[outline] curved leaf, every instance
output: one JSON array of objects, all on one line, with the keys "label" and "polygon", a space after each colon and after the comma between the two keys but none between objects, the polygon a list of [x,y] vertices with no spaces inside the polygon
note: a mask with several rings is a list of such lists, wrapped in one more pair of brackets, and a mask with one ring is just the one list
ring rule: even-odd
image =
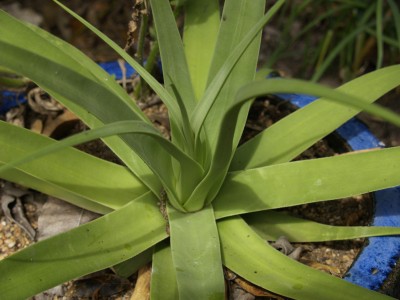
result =
[{"label": "curved leaf", "polygon": [[173,130],[172,134],[177,140],[182,142],[184,140],[183,136],[183,132],[181,132],[183,126],[183,122],[181,118],[181,113],[178,104],[176,100],[148,71],[137,62],[132,57],[113,41],[88,22],[71,10],[56,0],[52,0],[56,3],[71,15],[78,20],[105,42],[124,59],[127,63],[131,65],[149,85],[154,91],[158,95],[159,95],[163,102],[167,106],[171,119],[171,129]]},{"label": "curved leaf", "polygon": [[[183,192],[191,185],[193,186],[202,175],[202,171],[201,167],[173,144],[167,140],[153,127],[141,121],[121,121],[105,125],[101,127],[86,131],[67,138],[59,142],[38,150],[30,155],[9,163],[0,168],[0,173],[8,169],[33,160],[63,148],[76,145],[99,138],[118,134],[122,135],[122,139],[133,139],[138,135],[144,135],[148,139],[143,139],[142,143],[139,147],[135,147],[136,152],[159,177],[161,181],[165,183],[164,187],[171,197],[170,200],[176,207],[182,207],[177,200],[184,196],[175,193]],[[181,179],[180,182],[189,186],[176,187],[175,178],[171,176],[172,164],[171,158],[174,158],[180,164],[180,168],[184,174],[191,174],[191,176],[187,176]],[[147,150],[152,148],[152,151]]]},{"label": "curved leaf", "polygon": [[199,211],[192,213],[181,213],[168,205],[168,213],[171,235],[170,237],[172,258],[175,269],[179,295],[180,299],[224,299],[225,288],[218,233],[212,206],[208,206]]},{"label": "curved leaf", "polygon": [[[192,122],[194,129],[198,134],[197,147],[203,152],[207,152],[205,159],[209,169],[205,177],[194,190],[184,205],[185,209],[192,211],[196,211],[213,200],[221,185],[228,169],[232,154],[238,143],[250,103],[240,106],[239,110],[230,115],[231,121],[225,122],[229,117],[221,118],[221,113],[228,108],[238,88],[255,77],[256,57],[259,50],[259,42],[256,38],[257,34],[261,35],[261,28],[270,19],[283,3],[285,1],[278,1],[263,17],[262,15],[265,5],[264,1],[249,0],[240,2],[234,1],[229,1],[225,4],[222,21],[215,52],[209,77],[209,85],[202,99],[198,104],[192,115]],[[203,130],[200,134],[200,128],[204,123]],[[207,119],[201,121],[203,117]],[[221,143],[221,134],[223,139]]]},{"label": "curved leaf", "polygon": [[149,263],[152,261],[153,248],[148,248],[148,249],[135,256],[112,267],[112,270],[119,276],[127,278],[137,272],[140,268]]},{"label": "curved leaf", "polygon": [[246,215],[245,214],[244,219],[249,226],[259,235],[264,239],[270,241],[276,240],[283,235],[291,242],[316,242],[342,240],[376,236],[400,235],[400,227],[365,226],[331,226],[292,216],[286,213],[274,211],[265,211]]},{"label": "curved leaf", "polygon": [[[162,69],[164,76],[165,85],[167,90],[169,89],[171,84],[175,85],[178,92],[183,101],[184,105],[183,109],[189,112],[192,110],[196,102],[193,88],[184,50],[182,41],[170,3],[166,0],[150,0],[157,35],[163,67]],[[173,94],[173,90],[169,90],[170,94]]]},{"label": "curved leaf", "polygon": [[[140,120],[149,122],[140,110],[134,105],[128,95],[115,81],[111,76],[77,49],[44,31],[31,25],[27,25],[13,18],[4,12],[0,10],[0,50],[2,54],[0,58],[0,64],[31,79],[78,116],[91,127],[97,127],[109,122],[123,120]],[[157,193],[160,189],[160,183],[147,167],[124,142],[116,138],[110,138],[105,141],[137,176],[142,178],[146,185]],[[113,110],[109,109],[112,104]]]},{"label": "curved leaf", "polygon": [[3,274],[0,278],[0,286],[1,294],[4,299],[24,299],[52,287],[72,279],[106,268],[133,257],[167,237],[165,230],[165,221],[159,211],[156,197],[149,193],[142,197],[113,212],[93,221],[72,230],[39,242],[12,255],[0,261],[0,268]]},{"label": "curved leaf", "polygon": [[168,242],[164,241],[156,245],[154,251],[152,262],[151,282],[150,287],[150,297],[152,300],[175,299],[179,299],[178,289],[177,285],[176,276],[176,271],[175,271],[172,259],[171,249]]},{"label": "curved leaf", "polygon": [[286,256],[272,247],[262,239],[239,217],[235,217],[222,220],[218,222],[218,228],[222,245],[223,261],[226,266],[237,274],[257,285],[275,293],[299,300],[319,299],[330,300],[344,300],[363,299],[367,300],[392,299],[392,298],[364,288],[349,283],[341,279],[313,269],[302,264]]},{"label": "curved leaf", "polygon": [[[217,73],[216,71],[214,77],[211,72],[209,79],[210,82],[203,97],[194,110],[191,115],[191,121],[196,137],[200,134],[201,127],[215,101],[215,100],[228,77],[238,61],[250,44],[260,32],[262,28],[272,17],[283,4],[285,0],[279,0],[256,24],[252,25],[251,29],[247,32],[239,43],[233,50],[228,57],[223,59],[223,63]],[[238,10],[244,12],[242,7],[236,4],[233,9],[233,13]]]},{"label": "curved leaf", "polygon": [[[325,100],[322,98],[289,115],[262,132],[238,148],[232,161],[230,169],[232,171],[263,166],[290,161],[318,141],[357,114],[360,110],[344,105]],[[363,100],[365,104],[373,102],[384,94],[400,84],[400,65],[385,68],[365,75],[341,86],[336,90],[345,93],[354,96]],[[267,85],[275,85],[277,80],[273,80]],[[294,88],[295,92],[301,93],[301,89]],[[343,97],[342,101],[348,97]],[[287,85],[291,84],[288,80]]]},{"label": "curved leaf", "polygon": [[[124,167],[99,159],[73,148],[64,148],[57,153],[46,157],[46,164],[41,161],[33,161],[17,168],[0,174],[1,178],[9,180],[59,198],[89,210],[104,214],[121,207],[149,190],[128,170]],[[24,157],[39,149],[59,143],[44,136],[36,134],[30,131],[4,122],[0,122],[0,165],[5,165]]]},{"label": "curved leaf", "polygon": [[183,39],[184,49],[189,69],[191,79],[196,98],[198,100],[200,100],[206,88],[208,76],[216,44],[218,41],[217,36],[220,23],[220,11],[219,2],[216,0],[192,0],[185,3],[185,19],[183,35]]},{"label": "curved leaf", "polygon": [[354,154],[343,155],[325,158],[291,162],[243,171],[229,173],[218,195],[213,203],[217,218],[251,212],[292,206],[302,204],[342,198],[400,185],[400,159],[400,147],[386,149]]}]

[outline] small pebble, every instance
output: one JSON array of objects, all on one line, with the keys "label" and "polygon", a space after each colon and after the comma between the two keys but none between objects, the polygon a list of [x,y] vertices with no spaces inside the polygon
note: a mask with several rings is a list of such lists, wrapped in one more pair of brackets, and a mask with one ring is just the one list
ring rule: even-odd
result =
[{"label": "small pebble", "polygon": [[8,248],[12,248],[14,247],[16,243],[15,241],[10,239],[7,239],[4,241]]}]

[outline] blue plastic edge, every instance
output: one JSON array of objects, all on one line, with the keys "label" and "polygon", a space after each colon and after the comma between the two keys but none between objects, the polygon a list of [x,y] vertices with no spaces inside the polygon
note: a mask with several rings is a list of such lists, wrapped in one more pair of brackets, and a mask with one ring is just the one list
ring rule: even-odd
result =
[{"label": "blue plastic edge", "polygon": [[[123,75],[123,73],[120,65],[117,61],[114,61],[110,62],[105,62],[99,63],[100,68],[101,67],[107,72],[112,75],[114,75],[117,80],[122,79]],[[136,74],[136,70],[126,62],[125,61],[121,61],[122,64],[124,64],[126,74],[125,74],[127,78],[131,77],[132,75]]]},{"label": "blue plastic edge", "polygon": [[0,115],[4,115],[7,111],[24,103],[27,101],[26,95],[25,94],[20,92],[6,91],[0,91]]},{"label": "blue plastic edge", "polygon": [[[346,274],[344,280],[372,290],[378,290],[382,285],[396,263],[400,256],[400,236],[390,236],[388,237],[371,237],[367,246],[365,246],[351,267]],[[374,192],[375,210],[372,225],[377,226],[391,226],[400,227],[400,186],[396,187]],[[346,140],[349,146],[354,150],[360,150],[381,147],[385,145],[372,134],[364,123],[354,118],[353,118],[336,130],[341,137]],[[306,95],[288,94],[276,94],[279,98],[289,101],[300,109],[318,98]]]}]

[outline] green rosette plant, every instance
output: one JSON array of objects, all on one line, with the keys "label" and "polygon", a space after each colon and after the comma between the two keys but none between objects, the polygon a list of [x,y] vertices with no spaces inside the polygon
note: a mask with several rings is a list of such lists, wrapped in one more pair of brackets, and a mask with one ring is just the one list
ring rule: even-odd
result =
[{"label": "green rosette plant", "polygon": [[[291,79],[273,79],[257,78],[256,69],[262,28],[285,1],[279,0],[266,14],[264,0],[226,0],[221,13],[218,0],[193,0],[180,3],[185,17],[182,38],[168,0],[150,0],[161,57],[164,83],[160,83],[121,48],[84,20],[56,1],[100,37],[134,68],[167,106],[170,119],[171,140],[165,139],[112,77],[74,47],[38,28],[19,21],[0,10],[0,66],[30,79],[78,116],[91,130],[57,141],[0,121],[0,177],[18,183],[104,215],[90,223],[39,242],[0,261],[0,292],[3,299],[22,299],[74,278],[113,266],[120,273],[132,272],[152,260],[151,299],[225,299],[223,265],[255,284],[276,293],[297,299],[385,299],[389,297],[354,285],[296,262],[273,248],[259,235],[261,231],[272,240],[278,239],[274,234],[280,225],[293,221],[292,217],[278,214],[274,209],[340,198],[400,185],[400,147],[376,151],[296,162],[291,160],[362,110],[373,113],[400,126],[399,116],[371,103],[382,95],[400,84],[400,66],[387,67],[354,80],[334,90],[312,83]],[[242,145],[238,145],[252,100],[257,96],[279,93],[309,93],[322,98],[283,119]],[[326,226],[297,218],[309,230],[296,239],[296,227],[288,227],[288,234],[293,242],[339,240],[380,235],[400,234],[400,229],[388,227],[331,227],[327,236]],[[100,137],[126,165],[121,166],[93,157],[70,146]],[[278,219],[277,223],[262,223],[264,213],[265,220]],[[258,220],[251,224],[252,216]]]}]

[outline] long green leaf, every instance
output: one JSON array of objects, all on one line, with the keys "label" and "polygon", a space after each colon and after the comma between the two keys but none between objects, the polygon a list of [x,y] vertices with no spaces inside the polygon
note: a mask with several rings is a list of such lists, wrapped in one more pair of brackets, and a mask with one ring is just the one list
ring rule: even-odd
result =
[{"label": "long green leaf", "polygon": [[[177,200],[185,196],[175,193],[176,184],[175,179],[170,173],[172,169],[172,163],[171,158],[174,158],[180,165],[180,169],[186,174],[192,174],[180,180],[180,183],[188,185],[194,185],[196,181],[201,177],[202,173],[201,167],[173,144],[164,138],[158,131],[148,124],[141,121],[120,121],[74,135],[59,142],[38,150],[30,155],[0,167],[0,173],[5,170],[33,160],[63,148],[76,145],[96,139],[113,135],[121,134],[123,139],[129,138],[133,139],[143,135],[148,138],[142,140],[142,144],[135,149],[138,154],[159,177],[161,181],[165,184],[164,186],[173,204],[177,207],[182,208]],[[184,186],[177,189],[177,193],[184,191],[188,187]],[[152,148],[152,152],[147,150]]]},{"label": "long green leaf", "polygon": [[[57,153],[46,157],[46,164],[41,161],[34,161],[3,173],[0,177],[37,190],[50,195],[57,197],[84,208],[104,214],[121,207],[149,190],[128,170],[124,167],[99,159],[73,148],[66,148]],[[22,158],[37,150],[58,143],[53,140],[44,136],[36,134],[30,131],[4,122],[0,122],[0,164],[5,165]]]},{"label": "long green leaf", "polygon": [[[114,79],[95,63],[80,51],[74,47],[58,38],[35,26],[31,26],[31,29],[53,44],[57,49],[62,51],[78,63],[78,65],[82,66],[94,76],[102,86],[106,86],[138,115],[139,119],[144,121],[150,123],[132,99],[126,92]],[[132,152],[130,147],[118,137],[113,137],[105,138],[104,141],[119,158],[129,167],[131,171],[139,177],[154,193],[158,193],[161,188],[159,180],[136,154]],[[81,107],[79,102],[75,103],[62,95],[56,90],[47,90],[50,94],[75,114],[87,125],[91,128],[96,128],[105,124],[92,115],[83,107]],[[108,104],[117,100],[113,100],[109,99]],[[109,106],[103,108],[106,112],[109,108]]]},{"label": "long green leaf", "polygon": [[[236,123],[230,122],[235,126],[227,131],[225,142],[230,137],[229,141],[220,148],[221,144],[217,137],[223,129],[225,132],[225,123],[222,124],[221,111],[225,111],[240,86],[254,78],[255,74],[256,61],[259,45],[259,40],[254,40],[262,27],[273,15],[284,2],[280,1],[272,7],[263,18],[262,13],[264,7],[264,1],[229,1],[225,4],[219,38],[213,63],[213,68],[210,72],[210,79],[213,78],[203,98],[198,105],[192,121],[196,132],[196,122],[200,120],[203,113],[207,120],[204,124],[203,136],[197,138],[204,141],[196,143],[200,150],[204,150],[201,146],[207,143],[205,152],[212,152],[205,158],[212,161],[205,164],[210,165],[207,175],[186,201],[185,208],[191,212],[201,208],[206,203],[210,203],[219,189],[226,174],[232,154],[233,149],[235,149],[245,122],[245,118],[250,104],[241,108],[240,117],[235,119]],[[226,61],[227,52],[233,48],[232,53]],[[208,114],[210,108],[213,102],[215,104]],[[214,69],[221,65],[221,69]],[[231,46],[226,48],[226,44]],[[220,91],[223,84],[224,88]]]},{"label": "long green leaf", "polygon": [[113,271],[119,276],[127,278],[137,272],[140,268],[149,263],[152,261],[153,248],[148,248],[148,249],[137,255],[112,267]]},{"label": "long green leaf", "polygon": [[273,80],[275,81],[266,83],[267,80],[253,82],[240,89],[237,95],[237,99],[251,99],[263,95],[279,93],[293,93],[297,92],[300,94],[311,94],[316,96],[323,97],[327,100],[334,101],[346,106],[367,112],[382,118],[400,127],[400,117],[391,111],[375,104],[370,104],[357,97],[344,93],[316,84],[300,80],[288,79],[283,79],[281,80]]},{"label": "long green leaf", "polygon": [[235,217],[222,220],[218,222],[218,228],[222,245],[223,259],[225,265],[239,275],[245,278],[251,282],[268,290],[294,299],[303,300],[315,299],[334,300],[347,300],[362,299],[369,300],[392,299],[392,298],[367,289],[362,288],[347,282],[341,279],[313,269],[302,264],[286,256],[272,247],[261,238],[239,217]]},{"label": "long green leaf", "polygon": [[149,85],[160,97],[168,107],[171,114],[174,112],[178,115],[178,108],[173,98],[167,92],[159,82],[143,67],[131,57],[120,47],[116,43],[110,39],[89,23],[57,0],[53,0],[53,1],[78,20],[105,42],[132,66]]},{"label": "long green leaf", "polygon": [[[177,116],[171,112],[171,121],[172,139],[183,149],[191,153],[193,152],[193,140],[194,136],[191,129],[187,116],[192,111],[196,101],[195,96],[182,42],[171,6],[168,0],[150,0],[157,36],[163,66],[162,70],[166,89],[171,95],[175,95],[175,99],[181,115]],[[183,137],[183,141],[179,135],[178,140],[175,132],[182,131]]]},{"label": "long green leaf", "polygon": [[316,159],[285,163],[243,171],[229,173],[218,195],[213,203],[217,218],[256,211],[279,208],[308,203],[342,198],[400,185],[400,162],[399,158],[400,152],[400,146],[381,150]]},{"label": "long green leaf", "polygon": [[179,299],[224,299],[225,288],[218,233],[212,206],[208,206],[199,211],[192,213],[181,213],[168,205],[168,213],[171,235],[170,237],[172,257],[175,268],[179,295]]},{"label": "long green leaf", "polygon": [[172,258],[171,249],[167,241],[163,241],[155,246],[155,250],[153,255],[152,264],[151,280],[150,291],[151,300],[178,299],[179,299],[178,289],[177,284],[176,275],[176,271],[173,264]]},{"label": "long green leaf", "polygon": [[[315,94],[319,96],[325,96],[327,99],[358,108],[363,108],[367,111],[383,117],[400,126],[400,116],[388,110],[381,107],[363,102],[357,98],[316,84],[298,80],[277,80],[266,80],[253,82],[240,89],[233,105],[227,108],[226,112],[223,117],[222,125],[219,132],[215,157],[205,178],[196,188],[192,195],[184,205],[185,209],[191,211],[201,208],[203,195],[207,195],[209,203],[214,200],[214,197],[218,191],[224,178],[231,159],[231,150],[235,131],[236,122],[240,116],[240,111],[243,104],[250,101],[257,96],[265,94],[282,92],[291,93],[295,91],[302,93],[308,93]],[[247,154],[240,163],[245,163],[254,157],[254,153],[248,151]],[[305,144],[314,138],[312,137],[304,136],[300,143]],[[308,118],[304,118],[300,122],[307,122]]]},{"label": "long green leaf", "polygon": [[[112,77],[86,57],[86,65],[82,66],[84,59],[82,53],[77,60],[73,57],[79,52],[70,46],[40,29],[29,26],[0,10],[0,47],[2,54],[0,61],[1,65],[19,74],[23,74],[39,85],[50,90],[56,89],[59,93],[72,98],[86,108],[90,113],[107,122],[115,120],[118,112],[120,119],[130,119],[147,121],[142,112],[127,104],[127,100],[120,95],[121,88],[114,80],[112,84]],[[108,106],[111,100],[113,104],[113,112],[105,112],[103,108]],[[94,70],[101,74],[101,80],[93,75]],[[71,50],[73,55],[65,53]],[[91,63],[92,70],[88,70]],[[81,100],[85,97],[85,101]]]},{"label": "long green leaf", "polygon": [[[258,48],[255,39],[260,33],[262,28],[272,17],[285,1],[280,0],[262,17],[255,21],[259,15],[260,9],[264,1],[247,0],[240,2],[230,1],[226,3],[230,6],[229,15],[223,16],[223,20],[218,38],[221,41],[217,44],[216,53],[217,58],[213,61],[213,65],[221,67],[215,70],[210,69],[209,84],[203,97],[196,107],[191,116],[191,120],[194,132],[198,136],[205,119],[209,113],[211,108],[216,101],[216,99],[232,70],[247,49],[258,52]],[[255,71],[254,54],[250,51],[248,55],[251,60],[247,62],[252,63],[249,68],[238,68],[238,71],[246,71],[247,75],[245,79],[242,79],[241,84],[248,82],[254,78]],[[229,35],[227,35],[228,43],[223,36],[222,28],[226,28],[226,26],[238,26],[238,13],[243,17],[242,22],[247,22],[246,27],[247,31],[242,32],[238,27],[234,27],[235,31],[228,29]],[[254,17],[245,20],[245,14],[250,7]],[[218,49],[220,45],[224,45],[224,51],[219,54]],[[209,124],[216,124],[208,116]],[[241,39],[237,39],[234,35],[240,35]],[[226,55],[223,59],[218,55]],[[226,49],[226,42],[230,47]],[[238,89],[234,89],[233,96]],[[231,44],[238,42],[237,46]],[[228,92],[231,89],[226,88]],[[235,24],[230,23],[232,20]],[[232,52],[226,53],[227,50]],[[256,13],[255,9],[259,10]]]},{"label": "long green leaf", "polygon": [[[171,84],[175,85],[184,103],[184,107],[190,113],[196,102],[184,50],[182,42],[171,6],[168,0],[150,0],[158,40],[163,68],[164,79],[167,91],[169,89]],[[172,90],[169,90],[170,94],[174,94]]]},{"label": "long green leaf", "polygon": [[49,238],[22,250],[0,261],[0,268],[1,272],[0,283],[1,297],[5,299],[24,299],[52,287],[67,281],[114,265],[138,254],[167,237],[165,230],[165,222],[159,211],[156,197],[149,193],[141,198],[131,202],[118,210],[89,223],[62,234]]},{"label": "long green leaf", "polygon": [[[232,161],[230,170],[239,170],[289,161],[298,155],[328,134],[332,132],[355,115],[361,111],[338,103],[335,103],[321,99],[317,100],[276,123],[249,141],[238,148]],[[364,100],[367,103],[371,103],[386,93],[400,84],[400,65],[380,69],[363,76],[341,86],[337,90]]]},{"label": "long green leaf", "polygon": [[286,213],[274,211],[264,211],[245,215],[244,219],[254,231],[264,239],[270,241],[276,240],[283,235],[291,242],[316,242],[340,240],[352,239],[364,237],[396,235],[400,235],[400,228],[396,227],[366,226],[331,226],[292,216]]},{"label": "long green leaf", "polygon": [[217,37],[220,20],[220,12],[219,1],[215,0],[192,0],[185,3],[185,20],[183,38],[184,48],[194,91],[197,100],[201,99],[206,88],[207,81],[213,55],[217,41]]},{"label": "long green leaf", "polygon": [[113,41],[101,32],[88,22],[68,8],[56,0],[52,0],[56,3],[75,18],[78,20],[93,32],[100,38],[105,42],[136,70],[140,75],[149,85],[154,91],[162,100],[167,107],[171,118],[171,126],[172,134],[176,140],[181,142],[182,145],[184,139],[183,134],[181,131],[183,122],[181,116],[179,106],[176,100],[148,71],[137,62],[132,57]]},{"label": "long green leaf", "polygon": [[[97,127],[114,120],[147,120],[132,102],[124,90],[117,84],[113,78],[77,49],[59,39],[40,29],[23,23],[0,11],[0,49],[2,54],[0,58],[0,65],[6,66],[17,73],[23,74],[34,81],[52,96],[61,102],[91,127]],[[160,183],[143,162],[126,144],[118,138],[110,138],[105,141],[137,176],[141,177],[145,184],[155,192],[160,191]],[[113,105],[113,111],[108,108]]]}]

